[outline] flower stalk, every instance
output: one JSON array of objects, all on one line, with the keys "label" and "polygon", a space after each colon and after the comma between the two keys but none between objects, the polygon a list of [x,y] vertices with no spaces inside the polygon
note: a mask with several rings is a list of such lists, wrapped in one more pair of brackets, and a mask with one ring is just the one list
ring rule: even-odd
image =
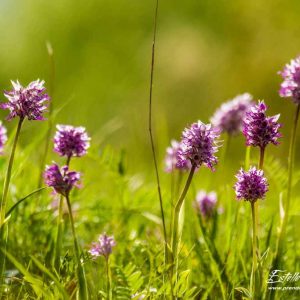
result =
[{"label": "flower stalk", "polygon": [[[252,271],[251,275],[250,290],[252,291],[252,295],[253,299],[256,299],[261,291],[261,283],[260,283],[262,276],[261,271],[259,267],[260,254],[258,240],[259,240],[258,235],[258,202],[256,201],[251,203],[252,223],[253,227],[252,238],[252,252],[253,256],[252,265]],[[263,170],[264,157],[265,153],[265,149],[264,147],[260,147],[259,170]]]},{"label": "flower stalk", "polygon": [[[1,201],[0,222],[0,245],[2,249],[6,250],[7,245],[7,241],[8,229],[7,225],[5,222],[6,211],[7,197],[9,189],[14,159],[16,149],[21,130],[22,125],[24,120],[24,118],[20,118],[18,123],[16,132],[10,156],[8,165],[4,182],[3,192]],[[5,256],[1,254],[0,261],[0,272],[1,280],[0,279],[1,283],[4,277],[5,276],[3,276],[5,268]]]},{"label": "flower stalk", "polygon": [[79,298],[83,300],[87,300],[88,298],[88,293],[85,272],[80,260],[80,253],[79,246],[76,234],[72,209],[70,201],[69,195],[68,193],[65,197],[67,203],[70,221],[73,238],[74,247],[74,251],[77,264],[77,273],[79,285]]},{"label": "flower stalk", "polygon": [[288,166],[288,179],[287,192],[287,196],[285,206],[285,215],[283,220],[282,231],[284,237],[286,229],[286,228],[288,221],[289,216],[290,202],[292,191],[293,173],[295,158],[295,157],[296,135],[300,109],[300,103],[298,103],[296,108],[293,125],[292,130],[291,140],[289,149]]},{"label": "flower stalk", "polygon": [[257,201],[251,203],[252,221],[252,227],[253,225],[252,232],[252,260],[252,268],[250,284],[250,289],[252,293],[252,298],[255,299],[256,294],[257,280],[257,276],[256,276],[258,265],[258,258],[257,260],[258,255],[257,238],[258,217],[257,214]]},{"label": "flower stalk", "polygon": [[[172,236],[171,240],[172,248],[172,261],[171,272],[171,276],[173,279],[174,271],[174,267],[177,263],[178,257],[178,233],[179,217],[180,211],[184,202],[185,197],[189,189],[194,173],[195,173],[196,165],[192,165],[190,172],[183,190],[178,200],[175,205],[173,214],[172,227]],[[176,273],[176,277],[177,279],[177,275]]]},{"label": "flower stalk", "polygon": [[[43,181],[43,175],[44,167],[46,163],[49,150],[50,142],[51,138],[51,134],[53,126],[52,113],[53,115],[53,101],[50,101],[49,106],[49,113],[48,126],[45,139],[45,144],[44,153],[43,151],[40,167],[40,174],[38,184],[38,188],[41,188]],[[52,99],[53,97],[54,92],[55,70],[55,63],[53,50],[52,46],[50,42],[46,42],[46,46],[49,59],[49,94]]]},{"label": "flower stalk", "polygon": [[[54,254],[54,266],[57,271],[58,272],[59,272],[60,264],[60,260],[62,245],[62,239],[63,233],[62,235],[64,223],[63,216],[63,206],[64,198],[61,194],[60,196],[59,201],[59,210],[57,220],[57,231],[55,247]],[[68,156],[66,163],[66,164],[68,167],[70,166],[71,156]]]},{"label": "flower stalk", "polygon": [[111,300],[112,298],[111,280],[110,272],[109,257],[108,255],[105,259],[106,268],[107,290],[107,296],[108,300]]},{"label": "flower stalk", "polygon": [[278,238],[275,257],[273,261],[273,268],[276,269],[280,264],[283,249],[283,245],[286,233],[289,216],[290,205],[290,201],[292,193],[293,173],[294,166],[295,160],[296,136],[299,117],[300,111],[300,103],[298,103],[296,107],[294,118],[289,149],[288,164],[288,175],[287,192],[286,201],[284,207],[284,214],[279,231],[279,236]]},{"label": "flower stalk", "polygon": [[3,192],[1,202],[1,211],[0,222],[0,226],[2,226],[5,220],[6,205],[7,201],[7,196],[9,188],[11,177],[12,170],[14,159],[16,149],[21,130],[22,125],[24,120],[24,118],[20,118],[18,124],[17,129],[14,140],[11,152],[4,182]]}]

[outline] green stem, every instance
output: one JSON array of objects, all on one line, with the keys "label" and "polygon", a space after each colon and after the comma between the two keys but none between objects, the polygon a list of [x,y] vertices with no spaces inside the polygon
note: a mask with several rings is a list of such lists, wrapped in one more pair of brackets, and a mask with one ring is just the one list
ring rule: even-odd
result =
[{"label": "green stem", "polygon": [[[152,107],[153,85],[154,74],[155,58],[155,50],[156,40],[157,26],[158,12],[159,0],[156,0],[155,9],[154,20],[153,37],[152,41],[151,62],[150,76],[149,93],[149,105],[148,124],[148,128],[151,146],[152,155],[154,164],[157,187],[161,216],[163,228],[164,246],[164,269],[166,269],[166,265],[169,260],[168,239],[166,227],[165,217],[163,205],[163,200],[161,191],[159,174],[154,141],[152,130]],[[170,284],[172,290],[172,278],[170,278]]]},{"label": "green stem", "polygon": [[7,170],[5,178],[3,191],[1,203],[1,211],[0,222],[0,226],[2,225],[5,219],[5,215],[7,198],[11,177],[12,170],[15,153],[16,148],[20,133],[22,125],[24,118],[20,118],[19,120],[17,129],[14,140],[10,156]]},{"label": "green stem", "polygon": [[69,215],[71,226],[73,238],[74,246],[74,250],[77,266],[77,273],[79,285],[79,299],[83,300],[87,300],[88,298],[87,284],[86,282],[85,273],[82,265],[80,259],[80,251],[75,229],[73,216],[69,195],[67,194],[65,198],[67,203]]},{"label": "green stem", "polygon": [[63,218],[63,203],[64,199],[62,195],[60,195],[59,202],[59,208],[57,220],[57,231],[54,256],[54,266],[57,272],[59,273],[60,265],[60,260],[62,244],[62,239],[63,223],[64,225]]},{"label": "green stem", "polygon": [[290,206],[290,202],[292,191],[293,171],[294,167],[295,155],[296,137],[298,120],[299,118],[300,104],[298,104],[296,110],[294,118],[293,128],[292,129],[291,140],[289,149],[288,166],[288,178],[287,191],[287,195],[284,212],[285,212],[283,219],[281,231],[280,229],[280,237],[278,247],[278,249],[281,253],[281,251],[283,240],[286,232],[287,222],[288,224]]},{"label": "green stem", "polygon": [[252,298],[255,299],[256,299],[256,274],[258,262],[257,259],[258,250],[257,247],[257,225],[258,227],[257,220],[257,201],[253,203],[251,203],[252,219],[253,230],[252,245],[252,266],[251,281],[250,288],[252,292]]},{"label": "green stem", "polygon": [[227,159],[227,154],[230,148],[231,140],[231,136],[232,135],[228,134],[227,133],[224,144],[223,145],[222,157],[220,161],[222,162],[225,167],[226,157]]},{"label": "green stem", "polygon": [[[277,269],[280,267],[284,243],[287,227],[289,217],[290,203],[292,192],[293,173],[295,157],[296,137],[298,121],[299,117],[300,107],[299,103],[296,108],[292,130],[291,134],[291,138],[289,147],[288,166],[288,175],[287,192],[287,196],[284,208],[284,215],[280,223],[279,234],[276,247],[276,251],[275,256],[272,263],[272,269]],[[275,290],[271,290],[269,293],[269,299],[275,299]]]},{"label": "green stem", "polygon": [[150,77],[149,100],[149,104],[148,125],[148,129],[150,138],[151,148],[154,163],[158,194],[163,228],[164,242],[164,264],[165,266],[168,259],[167,235],[165,218],[163,206],[163,202],[160,184],[160,180],[159,176],[158,167],[155,148],[153,135],[152,130],[152,106],[153,84],[154,71],[155,59],[155,52],[156,36],[157,28],[158,6],[159,2],[160,1],[156,0],[155,13],[154,17],[154,21],[153,38],[152,43],[151,64]]},{"label": "green stem", "polygon": [[[5,250],[6,250],[7,245],[8,231],[8,226],[6,222],[4,225],[6,214],[7,196],[8,194],[11,177],[12,170],[14,159],[16,148],[18,141],[22,125],[24,118],[20,118],[18,124],[13,144],[6,173],[5,179],[4,182],[3,192],[1,201],[0,222],[0,247]],[[5,255],[1,255],[0,258],[0,283],[2,283],[4,278],[3,273],[4,275],[5,265]]]},{"label": "green stem", "polygon": [[[172,224],[173,219],[174,211],[175,204],[174,199],[178,198],[179,196],[180,189],[182,178],[183,173],[180,171],[175,174],[174,170],[171,175],[173,177],[172,181],[173,181],[171,189],[172,190],[171,195],[171,215],[170,217],[171,221],[169,227],[170,232],[172,232],[172,228],[173,222]],[[176,180],[174,179],[175,175],[178,175],[176,179],[178,180]]]},{"label": "green stem", "polygon": [[172,244],[172,259],[171,274],[171,278],[173,278],[174,267],[176,264],[177,259],[178,261],[178,250],[178,232],[179,214],[186,195],[190,186],[196,167],[194,164],[191,169],[187,180],[184,188],[174,208],[173,218],[172,223],[173,224],[172,229],[172,240],[171,238]]},{"label": "green stem", "polygon": [[265,148],[260,148],[260,154],[259,165],[259,169],[261,169],[262,171],[263,167],[264,161],[265,152]]},{"label": "green stem", "polygon": [[106,259],[106,268],[107,284],[107,296],[108,300],[111,300],[112,298],[111,281],[110,273],[109,262],[109,256],[108,256],[104,259]]},{"label": "green stem", "polygon": [[[252,295],[253,299],[258,299],[256,298],[260,296],[257,294],[261,292],[261,285],[260,281],[262,277],[261,270],[259,267],[258,261],[260,260],[260,253],[258,243],[258,203],[256,200],[255,202],[251,202],[252,218],[253,231],[252,244],[252,248],[253,260],[251,278],[250,288],[252,292]],[[263,168],[265,152],[265,148],[261,146],[260,150],[259,167],[262,171]],[[258,274],[259,276],[256,275]]]},{"label": "green stem", "polygon": [[45,139],[45,146],[41,161],[40,168],[40,173],[38,181],[38,187],[39,189],[42,185],[43,181],[43,174],[48,154],[51,138],[51,134],[53,126],[52,114],[53,112],[53,100],[52,100],[54,92],[55,69],[55,64],[52,45],[48,42],[46,44],[49,61],[49,94],[51,98],[49,104],[49,112],[48,127]]},{"label": "green stem", "polygon": [[[54,254],[54,266],[57,272],[59,273],[60,264],[60,260],[62,245],[62,239],[63,233],[62,235],[64,222],[63,217],[63,204],[64,198],[61,194],[59,201],[59,212],[57,220],[57,231],[55,247]],[[66,165],[69,167],[71,159],[71,155],[67,157]]]}]

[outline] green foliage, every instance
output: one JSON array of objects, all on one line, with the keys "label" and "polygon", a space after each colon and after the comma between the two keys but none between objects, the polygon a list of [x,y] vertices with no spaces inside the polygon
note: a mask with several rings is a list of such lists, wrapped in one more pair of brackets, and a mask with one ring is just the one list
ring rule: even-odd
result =
[{"label": "green foliage", "polygon": [[[152,31],[153,3],[142,1],[88,1],[28,1],[2,1],[0,24],[3,28],[0,82],[3,90],[9,86],[9,77],[25,83],[37,77],[48,79],[48,67],[44,42],[49,39],[53,45],[56,69],[55,90],[53,97],[54,110],[51,118],[52,122],[86,126],[93,139],[87,156],[73,159],[70,168],[82,172],[82,189],[71,192],[71,198],[77,235],[91,299],[108,299],[105,266],[103,256],[93,261],[87,251],[102,231],[114,235],[117,243],[110,258],[113,299],[170,299],[171,293],[169,273],[171,262],[164,263],[164,247],[157,191],[146,127],[147,106],[146,95],[149,77],[150,35]],[[272,112],[280,112],[284,124],[282,146],[267,148],[264,168],[270,185],[270,190],[265,200],[259,202],[259,243],[261,254],[262,298],[267,297],[267,280],[276,251],[279,225],[283,216],[282,204],[286,198],[287,176],[287,151],[292,105],[284,105],[277,95],[278,83],[275,74],[291,54],[297,53],[299,46],[293,41],[299,30],[298,2],[294,1],[250,1],[238,0],[231,4],[226,1],[175,1],[162,2],[159,13],[158,49],[155,81],[154,132],[169,240],[169,255],[171,212],[175,189],[181,191],[186,175],[174,186],[172,175],[163,173],[164,150],[171,138],[179,138],[179,133],[186,124],[196,119],[207,120],[222,101],[242,91],[247,91],[265,98]],[[174,285],[173,293],[179,299],[250,299],[251,249],[251,219],[249,203],[236,201],[233,189],[235,172],[242,166],[257,165],[257,149],[245,150],[243,137],[233,138],[224,158],[214,174],[203,168],[196,172],[180,213],[178,236],[179,259],[177,276],[171,278]],[[50,189],[37,190],[48,122],[25,122],[17,148],[7,206],[8,244],[1,252],[6,258],[6,278],[1,284],[1,300],[42,299],[75,299],[78,287],[72,237],[67,211],[63,213],[62,246],[57,269],[53,264],[56,244],[57,212]],[[282,264],[290,272],[299,271],[300,247],[299,243],[300,209],[299,189],[300,173],[299,168],[294,172],[290,219]],[[198,189],[215,190],[218,195],[218,209],[213,218],[205,220],[198,216],[192,205]],[[13,128],[16,123],[7,123],[9,138],[4,155],[0,157],[0,186],[3,186],[8,154],[12,144]],[[298,299],[297,291],[276,292],[275,299]],[[51,150],[47,158],[47,164],[54,160],[61,164],[66,163]],[[283,29],[271,34],[276,27]]]}]

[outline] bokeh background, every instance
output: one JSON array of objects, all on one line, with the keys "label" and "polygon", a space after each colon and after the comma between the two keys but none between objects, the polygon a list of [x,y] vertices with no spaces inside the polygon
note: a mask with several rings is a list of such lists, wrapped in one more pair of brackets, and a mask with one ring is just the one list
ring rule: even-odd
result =
[{"label": "bokeh background", "polygon": [[[142,171],[152,162],[147,127],[150,66],[154,8],[155,1],[142,1],[58,0],[48,1],[28,0],[16,1],[0,0],[0,86],[2,90],[10,88],[10,79],[18,79],[25,84],[37,78],[49,80],[49,63],[45,43],[51,42],[54,52],[56,71],[53,104],[57,112],[55,122],[86,126],[100,150],[107,144],[126,152],[127,166],[133,172]],[[281,78],[276,74],[285,63],[300,53],[299,0],[290,1],[198,0],[181,1],[177,0],[160,1],[159,11],[154,90],[154,110],[155,134],[160,162],[171,137],[179,139],[181,130],[188,124],[198,119],[207,122],[214,111],[222,102],[240,93],[250,92],[258,99],[265,99],[272,114],[281,113],[284,137],[281,147],[272,147],[272,153],[286,161],[288,141],[294,106],[289,100],[282,99],[277,95]],[[232,163],[238,165],[244,154],[238,147],[244,142],[241,136],[234,141],[230,150]],[[37,134],[45,126],[27,122],[21,142]],[[14,121],[7,125],[11,131],[15,125]],[[7,112],[1,112],[2,120]]]}]

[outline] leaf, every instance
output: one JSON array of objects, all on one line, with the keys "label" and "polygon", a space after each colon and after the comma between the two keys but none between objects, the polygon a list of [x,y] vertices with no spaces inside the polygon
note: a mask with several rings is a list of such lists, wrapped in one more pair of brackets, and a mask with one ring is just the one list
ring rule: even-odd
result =
[{"label": "leaf", "polygon": [[114,270],[116,270],[117,278],[116,289],[115,287],[116,293],[116,299],[131,299],[132,295],[136,294],[142,286],[144,281],[141,271],[137,269],[137,268],[134,264],[130,263],[123,268],[118,267]]},{"label": "leaf", "polygon": [[16,207],[24,201],[37,193],[38,193],[43,190],[46,189],[47,189],[47,187],[43,187],[41,188],[40,188],[32,192],[23,198],[19,200],[10,208],[6,214],[6,218],[10,217],[11,213],[13,212]]},{"label": "leaf", "polygon": [[60,291],[63,296],[63,299],[69,299],[69,297],[64,288],[59,281],[60,280],[57,280],[56,276],[51,273],[40,261],[33,256],[32,255],[30,256],[32,260],[43,273],[46,274],[53,280],[57,287]]},{"label": "leaf", "polygon": [[[174,292],[176,296],[182,297],[187,289],[188,287],[188,279],[190,274],[190,270],[186,270],[179,273],[178,277],[178,281],[176,283],[174,287]],[[175,278],[174,279],[175,281]]]},{"label": "leaf", "polygon": [[144,217],[158,225],[162,225],[162,223],[161,218],[149,212],[143,212],[142,214]]},{"label": "leaf", "polygon": [[25,280],[30,283],[37,297],[39,298],[43,296],[47,299],[53,299],[53,295],[48,291],[45,288],[45,286],[43,280],[35,276],[31,275],[31,274],[15,257],[8,252],[3,249],[0,250],[7,256],[7,257],[23,275]]}]

